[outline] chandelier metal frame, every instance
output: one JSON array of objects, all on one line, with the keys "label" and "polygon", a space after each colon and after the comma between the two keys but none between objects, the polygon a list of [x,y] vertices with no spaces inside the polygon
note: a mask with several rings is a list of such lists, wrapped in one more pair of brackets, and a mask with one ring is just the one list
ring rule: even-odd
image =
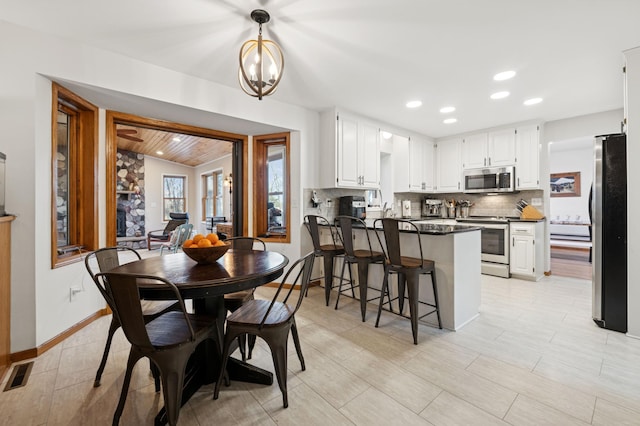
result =
[{"label": "chandelier metal frame", "polygon": [[[262,24],[270,22],[270,15],[265,10],[259,9],[251,11],[251,16],[252,20],[259,24],[259,34],[257,40],[248,40],[242,45],[239,55],[239,61],[240,65],[238,75],[240,85],[243,91],[251,96],[256,97],[261,101],[263,97],[274,93],[281,79],[284,68],[284,57],[281,48],[274,42],[270,40],[263,40],[262,35]],[[264,58],[269,58],[271,64],[268,70],[264,70],[265,64]],[[268,80],[264,80],[264,75],[270,74]],[[253,63],[251,60],[253,54]]]}]

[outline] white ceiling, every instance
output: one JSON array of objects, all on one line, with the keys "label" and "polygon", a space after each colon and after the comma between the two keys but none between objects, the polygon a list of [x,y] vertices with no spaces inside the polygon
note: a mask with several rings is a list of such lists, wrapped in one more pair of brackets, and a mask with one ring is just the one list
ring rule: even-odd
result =
[{"label": "white ceiling", "polygon": [[[265,8],[273,17],[264,27],[264,36],[279,42],[285,54],[286,65],[281,85],[272,98],[318,110],[336,106],[433,137],[439,137],[528,120],[554,120],[623,107],[622,51],[640,46],[640,0],[237,0],[0,0],[0,19],[66,37],[189,74],[237,88],[238,50],[245,40],[257,37],[257,25],[248,17],[252,9]],[[457,124],[443,125],[439,107],[455,105]],[[492,75],[510,68],[518,72],[514,79],[504,82],[493,82]],[[489,94],[499,90],[510,90],[511,97],[498,101],[489,100]],[[529,97],[544,97],[543,103],[525,108],[521,103]],[[423,107],[410,111],[403,105],[413,99],[423,100]]]}]

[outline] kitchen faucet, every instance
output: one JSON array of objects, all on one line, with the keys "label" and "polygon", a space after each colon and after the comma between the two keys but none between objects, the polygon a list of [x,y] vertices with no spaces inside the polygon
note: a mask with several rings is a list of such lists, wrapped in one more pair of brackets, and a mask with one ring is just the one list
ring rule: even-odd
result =
[{"label": "kitchen faucet", "polygon": [[[385,202],[383,206],[383,213],[382,217],[385,218],[387,217],[387,213],[391,212],[392,210],[392,208],[387,208],[387,202]],[[393,217],[393,214],[391,214],[390,217]]]}]

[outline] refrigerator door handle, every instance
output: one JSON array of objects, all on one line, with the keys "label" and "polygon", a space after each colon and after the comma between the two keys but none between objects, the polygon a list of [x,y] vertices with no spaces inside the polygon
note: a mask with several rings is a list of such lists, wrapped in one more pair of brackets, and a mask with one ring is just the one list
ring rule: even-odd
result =
[{"label": "refrigerator door handle", "polygon": [[594,144],[594,158],[593,183],[591,196],[592,232],[592,276],[593,280],[592,297],[592,316],[594,320],[603,321],[602,308],[602,276],[601,265],[602,241],[601,228],[602,198],[603,146],[602,138],[596,137]]}]

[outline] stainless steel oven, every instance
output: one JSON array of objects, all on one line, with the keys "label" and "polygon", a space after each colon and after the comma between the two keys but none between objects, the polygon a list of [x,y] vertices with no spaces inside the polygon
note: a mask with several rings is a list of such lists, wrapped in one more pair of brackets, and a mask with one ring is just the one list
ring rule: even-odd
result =
[{"label": "stainless steel oven", "polygon": [[481,227],[481,270],[483,274],[498,276],[506,278],[510,278],[509,265],[510,258],[509,243],[509,223],[507,219],[499,218],[477,218],[456,219],[467,224],[472,224]]}]

